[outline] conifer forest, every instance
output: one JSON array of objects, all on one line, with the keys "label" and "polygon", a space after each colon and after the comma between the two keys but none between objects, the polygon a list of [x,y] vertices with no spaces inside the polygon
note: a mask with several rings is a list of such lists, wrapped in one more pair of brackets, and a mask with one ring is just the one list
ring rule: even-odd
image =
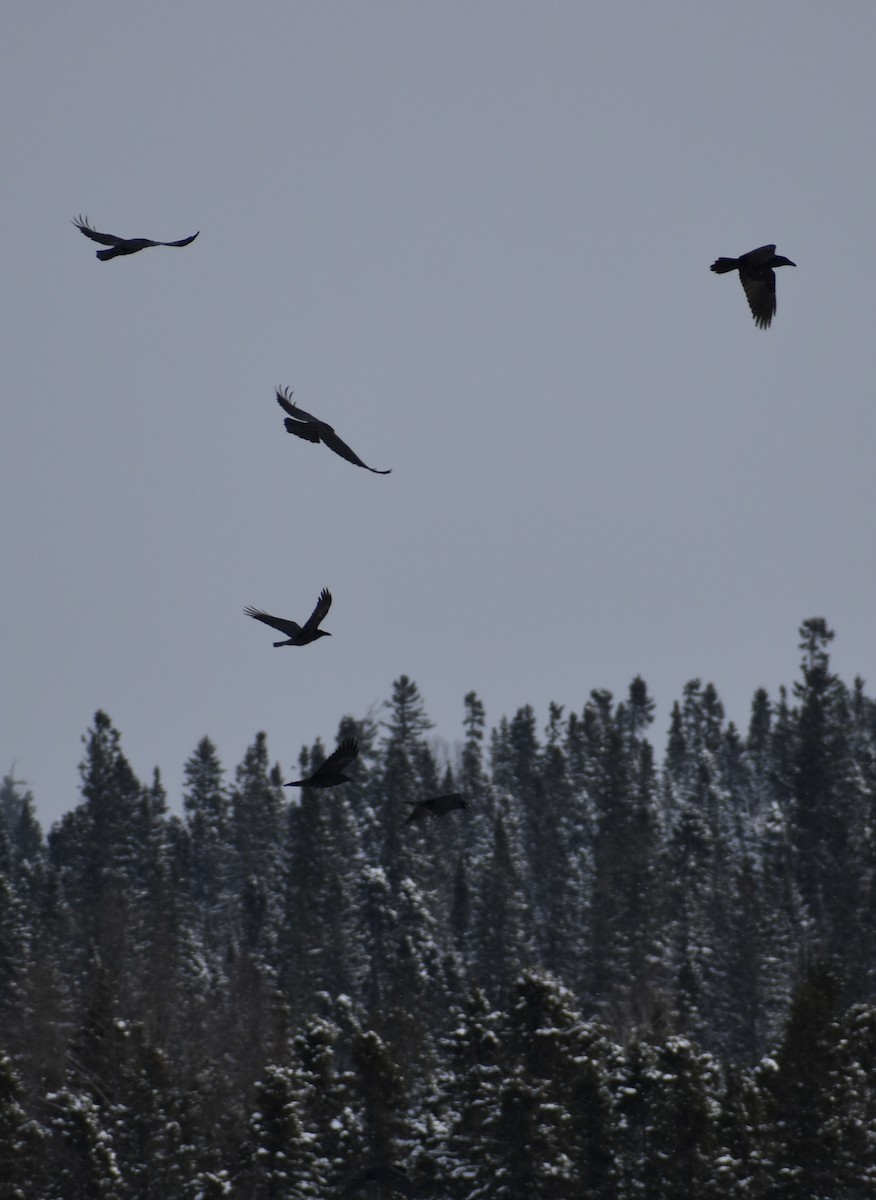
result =
[{"label": "conifer forest", "polygon": [[[594,690],[579,711],[522,709],[489,730],[476,692],[465,695],[460,742],[447,754],[432,738],[425,702],[410,677],[397,678],[381,713],[341,719],[337,739],[357,738],[360,752],[343,787],[289,791],[261,733],[231,771],[205,736],[186,763],[183,796],[166,797],[160,778],[136,779],[110,715],[98,711],[84,736],[79,801],[44,837],[26,784],[7,774],[0,790],[0,1198],[182,1200],[416,1196],[428,1200],[646,1200],[752,1197],[849,1199],[876,1195],[876,856],[876,700],[832,672],[828,623],[813,617],[800,627],[800,676],[776,696],[757,690],[744,732],[726,720],[716,688],[693,679],[672,708],[665,747],[652,746],[653,701],[640,677],[622,698]],[[414,821],[412,805],[423,797],[456,790],[469,807]],[[300,752],[301,777],[318,768],[333,748],[318,743]]]}]

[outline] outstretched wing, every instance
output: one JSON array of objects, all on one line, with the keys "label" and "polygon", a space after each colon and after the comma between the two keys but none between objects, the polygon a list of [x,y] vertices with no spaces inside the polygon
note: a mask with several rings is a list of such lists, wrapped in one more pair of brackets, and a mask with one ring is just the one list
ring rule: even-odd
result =
[{"label": "outstretched wing", "polygon": [[740,267],[740,279],[753,316],[758,328],[768,328],[776,311],[776,284],[774,271],[768,267],[744,268]]},{"label": "outstretched wing", "polygon": [[302,633],[302,629],[296,622],[272,615],[248,605],[244,610],[245,614],[266,624],[292,638],[297,638]]},{"label": "outstretched wing", "polygon": [[[291,400],[293,392],[287,389],[282,390],[277,387],[276,392],[277,401],[287,414],[299,421],[313,422],[317,426],[323,427],[324,423],[320,421],[311,414],[301,409],[299,405]],[[329,425],[324,428],[331,428]]]},{"label": "outstretched wing", "polygon": [[321,592],[315,608],[305,624],[302,631],[305,634],[311,634],[315,632],[331,607],[332,599],[330,592],[324,588]]},{"label": "outstretched wing", "polygon": [[294,434],[314,444],[318,444],[320,440],[320,431],[321,423],[307,413],[302,410],[291,400],[292,392],[286,389],[276,388],[276,399],[285,412],[289,414],[284,423],[287,432]]},{"label": "outstretched wing", "polygon": [[348,738],[343,740],[333,753],[324,761],[314,774],[313,778],[328,773],[342,772],[358,756],[358,744],[356,739]]},{"label": "outstretched wing", "polygon": [[336,749],[308,778],[284,784],[284,786],[323,787],[334,786],[345,781],[338,778],[343,771],[358,755],[358,744],[356,738],[348,738],[343,740]]},{"label": "outstretched wing", "polygon": [[154,244],[169,247],[182,247],[188,245],[196,239],[200,231],[197,232],[189,237],[175,241],[154,243]]},{"label": "outstretched wing", "polygon": [[769,264],[774,260],[776,244],[766,244],[739,257],[739,275],[753,316],[758,327],[767,329],[776,311],[776,283],[774,271]]},{"label": "outstretched wing", "polygon": [[[343,772],[346,768],[358,755],[358,744],[355,738],[347,738],[336,749],[311,775],[308,779],[300,782],[303,786],[318,787],[324,787],[333,786],[344,781]],[[285,786],[298,786],[296,784]]]},{"label": "outstretched wing", "polygon": [[87,216],[84,220],[80,213],[79,218],[72,222],[83,234],[92,240],[107,246],[118,246],[124,243],[126,239],[121,238],[117,236],[98,232],[87,222]]},{"label": "outstretched wing", "polygon": [[347,461],[374,473],[385,474],[391,473],[391,469],[385,470],[379,470],[370,467],[361,460],[356,454],[334,431],[330,426],[320,425],[319,431],[321,438],[325,445]]}]

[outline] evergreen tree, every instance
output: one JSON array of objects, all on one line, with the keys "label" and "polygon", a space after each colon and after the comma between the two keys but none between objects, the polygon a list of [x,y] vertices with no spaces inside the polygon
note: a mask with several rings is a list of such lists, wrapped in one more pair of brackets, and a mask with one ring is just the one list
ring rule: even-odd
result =
[{"label": "evergreen tree", "polygon": [[380,860],[393,890],[399,885],[403,872],[404,853],[402,831],[403,822],[410,810],[410,804],[437,789],[437,773],[433,757],[424,740],[426,732],[432,727],[416,684],[405,674],[393,682],[392,699],[385,704],[391,713],[385,724],[387,735],[383,748],[383,769],[381,781],[381,798],[376,811],[380,841],[379,850]]},{"label": "evergreen tree", "polygon": [[28,929],[23,906],[16,893],[14,884],[11,847],[5,830],[0,823],[0,1015],[13,1014],[18,1000],[18,987],[28,953]]},{"label": "evergreen tree", "polygon": [[465,793],[474,796],[482,794],[486,789],[488,780],[484,771],[483,756],[483,746],[485,723],[485,707],[475,692],[471,691],[464,697],[465,713],[464,721],[465,739],[462,755],[461,785]]},{"label": "evergreen tree", "polygon": [[231,812],[235,864],[234,869],[235,884],[241,908],[243,938],[253,948],[265,940],[269,942],[273,934],[270,910],[279,871],[279,849],[282,839],[282,816],[284,801],[281,772],[278,767],[269,768],[266,734],[259,733],[235,772],[235,784],[231,796]]},{"label": "evergreen tree", "polygon": [[351,1047],[352,1074],[361,1128],[361,1143],[354,1158],[348,1160],[347,1167],[354,1172],[363,1164],[371,1162],[384,1163],[397,1161],[408,1130],[404,1117],[407,1107],[408,1098],[403,1077],[387,1044],[373,1030],[367,1029],[354,1035]]},{"label": "evergreen tree", "polygon": [[853,805],[854,791],[849,777],[847,754],[847,718],[843,686],[831,670],[827,648],[834,635],[822,618],[810,618],[800,627],[803,679],[793,688],[799,704],[792,768],[793,792],[793,840],[796,853],[797,879],[803,901],[827,944],[841,948],[845,923],[855,905],[849,889],[853,886],[853,873],[847,870],[848,831],[854,820]]},{"label": "evergreen tree", "polygon": [[292,1039],[292,1063],[289,1069],[292,1092],[305,1137],[318,1156],[311,1169],[322,1188],[320,1195],[331,1195],[349,1171],[363,1145],[362,1121],[356,1100],[351,1059],[352,1042],[362,1029],[352,1009],[352,1002],[346,997],[333,1004],[324,996],[320,998],[320,1012],[307,1019]]},{"label": "evergreen tree", "polygon": [[627,1048],[624,1068],[618,1079],[617,1102],[619,1129],[621,1195],[627,1200],[642,1197],[651,1200],[687,1200],[692,1196],[709,1196],[716,1142],[717,1106],[714,1099],[720,1092],[720,1077],[716,1061],[701,1053],[685,1038],[671,1037],[659,1043],[636,1038]]},{"label": "evergreen tree", "polygon": [[47,1200],[124,1200],[124,1181],[118,1165],[113,1143],[112,1130],[108,1127],[99,1105],[89,1093],[80,1093],[66,1088],[45,1097],[51,1114],[48,1124],[51,1134],[48,1149],[52,1163],[42,1196]]},{"label": "evergreen tree", "polygon": [[520,855],[508,834],[508,826],[516,834],[514,822],[508,804],[503,804],[496,816],[492,849],[480,873],[476,898],[471,960],[469,964],[470,977],[495,1001],[507,993],[521,965],[530,965],[530,936],[531,928],[519,865]]},{"label": "evergreen tree", "polygon": [[[335,995],[356,990],[366,963],[362,949],[358,944],[354,900],[356,864],[361,853],[359,832],[350,801],[340,788],[330,795],[305,787],[290,804],[287,815],[284,911],[278,953],[281,985],[294,1013],[310,1012],[316,995],[324,990]],[[314,746],[308,761],[317,764],[325,759],[321,746]]]},{"label": "evergreen tree", "polygon": [[187,859],[187,878],[202,937],[207,947],[215,952],[219,947],[218,931],[227,921],[229,903],[231,835],[229,798],[223,780],[223,770],[213,743],[204,736],[185,765],[183,800],[188,832]]},{"label": "evergreen tree", "polygon": [[[872,1076],[864,1106],[849,1067],[858,1063],[857,1054],[850,1054],[840,1006],[841,980],[825,962],[812,967],[795,993],[783,1040],[772,1070],[762,1072],[766,1114],[765,1141],[774,1163],[774,1181],[769,1197],[836,1196],[856,1200],[871,1195],[875,1174],[872,1157],[858,1160],[856,1151],[873,1146]],[[871,1026],[856,1048],[870,1065],[874,1064]]]},{"label": "evergreen tree", "polygon": [[505,1040],[507,1059],[495,1110],[485,1124],[485,1157],[495,1163],[491,1196],[515,1198],[526,1194],[562,1200],[571,1195],[589,1198],[612,1196],[614,1189],[613,1150],[610,1137],[611,1101],[603,1072],[608,1063],[598,1061],[609,1049],[595,1028],[583,1026],[569,993],[549,977],[526,971],[515,984],[507,1020]]},{"label": "evergreen tree", "polygon": [[138,826],[137,809],[143,791],[121,750],[121,737],[106,714],[99,710],[95,716],[93,729],[83,738],[87,753],[80,767],[83,803],[66,815],[50,835],[49,846],[52,862],[59,871],[65,892],[82,930],[75,942],[80,953],[91,947],[105,964],[121,974],[127,965],[125,955],[133,880],[138,876],[140,848],[135,835]]},{"label": "evergreen tree", "polygon": [[539,768],[542,802],[540,815],[531,810],[527,815],[526,857],[538,926],[537,935],[541,948],[541,961],[547,970],[566,977],[572,973],[579,958],[577,944],[586,901],[578,854],[580,818],[577,801],[568,775],[563,745],[563,706],[551,703]]},{"label": "evergreen tree", "polygon": [[315,1164],[310,1140],[303,1133],[295,1096],[294,1078],[286,1068],[270,1066],[256,1087],[256,1107],[250,1120],[250,1130],[246,1156],[247,1164],[243,1172],[246,1194],[254,1200],[305,1200],[309,1197],[318,1198],[324,1196],[324,1185]]},{"label": "evergreen tree", "polygon": [[588,924],[589,989],[600,1011],[624,1030],[646,1018],[654,1002],[656,946],[654,929],[659,898],[656,865],[659,831],[651,745],[643,738],[654,709],[642,679],[636,678],[630,688],[628,704],[613,710],[611,694],[594,690],[583,714],[584,781],[593,811],[592,894]]},{"label": "evergreen tree", "polygon": [[465,1001],[441,1046],[443,1064],[436,1076],[434,1094],[428,1098],[423,1121],[427,1131],[426,1142],[418,1161],[421,1172],[429,1178],[437,1195],[445,1193],[454,1200],[463,1200],[476,1195],[486,1195],[494,1165],[484,1152],[489,1124],[495,1111],[504,1070],[502,1014],[490,1004],[483,990],[475,988]]},{"label": "evergreen tree", "polygon": [[8,838],[11,856],[10,863],[15,882],[16,890],[19,894],[33,894],[38,885],[37,875],[43,863],[45,847],[42,831],[35,815],[33,795],[22,782],[14,780],[9,774],[0,779],[0,826]]},{"label": "evergreen tree", "polygon": [[8,1056],[0,1051],[0,1200],[24,1200],[42,1186],[43,1173],[39,1165],[43,1160],[45,1132],[37,1122],[27,1116],[24,1107],[24,1090]]}]

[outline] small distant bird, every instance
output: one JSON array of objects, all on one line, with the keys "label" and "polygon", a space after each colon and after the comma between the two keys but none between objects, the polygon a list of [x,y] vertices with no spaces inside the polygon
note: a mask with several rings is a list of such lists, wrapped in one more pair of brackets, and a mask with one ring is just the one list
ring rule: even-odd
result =
[{"label": "small distant bird", "polygon": [[315,608],[305,624],[301,626],[296,622],[272,615],[248,605],[244,610],[245,614],[266,624],[288,635],[286,640],[274,642],[274,647],[289,646],[303,646],[323,636],[331,636],[330,632],[317,628],[328,612],[332,602],[331,592],[324,588],[321,592]]},{"label": "small distant bird", "polygon": [[344,1187],[344,1196],[383,1197],[388,1192],[405,1197],[416,1197],[420,1192],[405,1170],[392,1163],[378,1163],[348,1179]]},{"label": "small distant bird", "polygon": [[720,257],[711,266],[711,271],[721,274],[737,269],[753,316],[758,328],[767,329],[776,311],[776,282],[773,268],[785,265],[797,266],[790,259],[775,254],[776,246],[772,244],[760,247],[736,258]]},{"label": "small distant bird", "polygon": [[73,223],[87,237],[112,249],[95,251],[97,258],[104,261],[123,255],[129,255],[137,252],[145,248],[157,246],[182,247],[191,244],[199,234],[200,230],[189,237],[177,241],[167,242],[154,241],[146,238],[125,239],[117,236],[98,232],[81,215]]},{"label": "small distant bird", "polygon": [[350,777],[342,772],[354,761],[358,754],[358,744],[356,739],[348,738],[343,740],[334,752],[315,770],[311,776],[303,780],[284,784],[284,786],[298,786],[312,788],[328,788],[350,781]]},{"label": "small distant bird", "polygon": [[288,415],[284,422],[287,431],[314,444],[321,442],[347,461],[374,473],[383,474],[391,473],[391,469],[382,471],[367,466],[344,441],[339,438],[331,426],[306,412],[290,399],[293,393],[287,390],[276,389],[277,401]]},{"label": "small distant bird", "polygon": [[429,818],[435,819],[457,809],[468,809],[468,802],[458,793],[452,793],[417,801],[406,801],[413,807],[404,824],[420,821]]}]

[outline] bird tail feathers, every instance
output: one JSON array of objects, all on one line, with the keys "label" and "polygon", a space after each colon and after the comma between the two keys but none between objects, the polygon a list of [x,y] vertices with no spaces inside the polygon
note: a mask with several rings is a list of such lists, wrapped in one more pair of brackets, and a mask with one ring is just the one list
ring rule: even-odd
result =
[{"label": "bird tail feathers", "polygon": [[723,257],[719,257],[711,266],[712,271],[718,273],[725,273],[737,269],[738,265],[738,260],[733,258]]}]

